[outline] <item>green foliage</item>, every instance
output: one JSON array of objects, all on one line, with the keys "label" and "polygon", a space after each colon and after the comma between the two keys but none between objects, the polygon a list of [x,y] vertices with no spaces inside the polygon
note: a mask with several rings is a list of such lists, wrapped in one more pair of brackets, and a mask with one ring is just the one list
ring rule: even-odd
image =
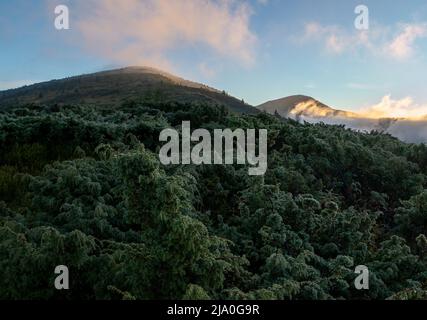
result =
[{"label": "green foliage", "polygon": [[[340,126],[302,124],[268,115],[235,115],[222,106],[162,101],[154,93],[141,102],[130,101],[115,108],[67,106],[13,108],[0,114],[0,299],[347,299],[425,299],[427,288],[427,235],[426,149],[425,145],[409,145],[379,133],[357,133]],[[268,170],[264,177],[249,177],[245,166],[162,166],[158,160],[159,134],[163,128],[181,125],[182,120],[190,120],[193,128],[268,128],[269,157]],[[65,263],[70,269],[70,291],[54,290],[54,267]],[[370,271],[370,290],[360,292],[353,287],[356,265],[367,265]]]}]

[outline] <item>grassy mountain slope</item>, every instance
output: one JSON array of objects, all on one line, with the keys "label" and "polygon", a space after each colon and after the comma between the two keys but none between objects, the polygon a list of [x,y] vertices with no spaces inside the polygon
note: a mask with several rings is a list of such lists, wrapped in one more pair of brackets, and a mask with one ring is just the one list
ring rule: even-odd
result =
[{"label": "grassy mountain slope", "polygon": [[145,100],[150,99],[166,101],[211,103],[227,106],[230,110],[240,113],[257,113],[256,109],[225,93],[201,84],[185,80],[156,69],[144,67],[129,67],[121,69],[101,72],[45,82],[10,90],[0,92],[0,106],[6,107],[31,103],[40,104],[92,104],[108,106],[119,104],[127,100]]}]

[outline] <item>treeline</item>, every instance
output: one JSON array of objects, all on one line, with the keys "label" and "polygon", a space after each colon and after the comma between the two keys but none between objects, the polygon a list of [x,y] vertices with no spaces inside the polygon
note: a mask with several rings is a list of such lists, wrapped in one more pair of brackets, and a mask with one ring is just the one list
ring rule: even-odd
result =
[{"label": "treeline", "polygon": [[[344,299],[427,299],[427,149],[425,145],[405,144],[390,136],[375,132],[357,133],[341,126],[301,123],[264,114],[252,115],[237,115],[220,106],[196,104],[131,101],[115,108],[72,106],[20,106],[0,113],[0,299]],[[159,135],[164,128],[180,126],[183,120],[190,120],[193,128],[246,128],[269,129],[268,171],[264,177],[248,177],[246,166],[162,166],[158,161]],[[70,270],[70,290],[57,291],[53,285],[56,265],[67,265]],[[356,265],[366,265],[370,271],[370,290],[354,289]]]}]

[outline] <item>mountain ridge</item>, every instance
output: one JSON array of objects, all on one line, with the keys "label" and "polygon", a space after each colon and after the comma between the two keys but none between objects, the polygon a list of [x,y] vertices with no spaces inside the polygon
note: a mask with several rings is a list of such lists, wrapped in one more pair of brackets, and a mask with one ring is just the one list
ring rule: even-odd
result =
[{"label": "mountain ridge", "polygon": [[411,142],[427,142],[427,117],[416,120],[407,118],[376,118],[368,117],[363,114],[335,109],[307,95],[295,95],[269,101],[255,107],[222,91],[197,82],[191,81],[151,67],[136,66],[102,71],[43,82],[4,91],[0,91],[0,110],[29,104],[48,105],[77,105],[116,107],[130,101],[142,102],[146,101],[211,104],[224,106],[233,112],[238,113],[255,114],[265,112],[285,118],[292,118],[298,121],[305,121],[313,123],[321,122],[333,125],[343,125],[354,130],[368,132],[373,130],[381,132],[386,132],[404,141]]},{"label": "mountain ridge", "polygon": [[188,103],[197,102],[224,105],[234,112],[253,114],[258,113],[259,110],[239,99],[227,94],[227,93],[200,83],[194,82],[151,67],[136,66],[102,71],[43,82],[8,90],[0,91],[0,107],[6,108],[14,105],[35,104],[99,104],[108,106],[120,104],[128,100],[134,100],[155,99],[167,102],[179,102]]},{"label": "mountain ridge", "polygon": [[298,117],[302,116],[315,117],[355,117],[359,116],[355,113],[332,108],[325,104],[309,96],[303,95],[293,95],[286,97],[268,101],[257,106],[258,109],[271,114],[278,114],[283,117],[287,117],[291,116]]}]

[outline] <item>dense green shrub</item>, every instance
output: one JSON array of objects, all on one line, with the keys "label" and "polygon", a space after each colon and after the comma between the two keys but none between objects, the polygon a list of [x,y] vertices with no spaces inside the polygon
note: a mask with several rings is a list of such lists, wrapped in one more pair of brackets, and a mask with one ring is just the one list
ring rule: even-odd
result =
[{"label": "dense green shrub", "polygon": [[[421,299],[427,296],[427,193],[426,189],[427,159],[426,146],[405,144],[390,136],[377,133],[357,133],[340,126],[300,123],[267,115],[238,115],[228,112],[226,108],[210,105],[156,102],[152,99],[144,103],[130,102],[115,108],[68,106],[14,108],[0,114],[0,298],[9,299],[347,299]],[[165,127],[180,126],[183,120],[190,120],[193,128],[265,128],[269,130],[268,171],[264,177],[250,177],[243,165],[215,166],[162,166],[158,160],[159,134]],[[60,264],[69,266],[71,291],[54,290],[54,267]],[[354,287],[356,265],[367,265],[370,271],[370,290],[358,291]]]}]

